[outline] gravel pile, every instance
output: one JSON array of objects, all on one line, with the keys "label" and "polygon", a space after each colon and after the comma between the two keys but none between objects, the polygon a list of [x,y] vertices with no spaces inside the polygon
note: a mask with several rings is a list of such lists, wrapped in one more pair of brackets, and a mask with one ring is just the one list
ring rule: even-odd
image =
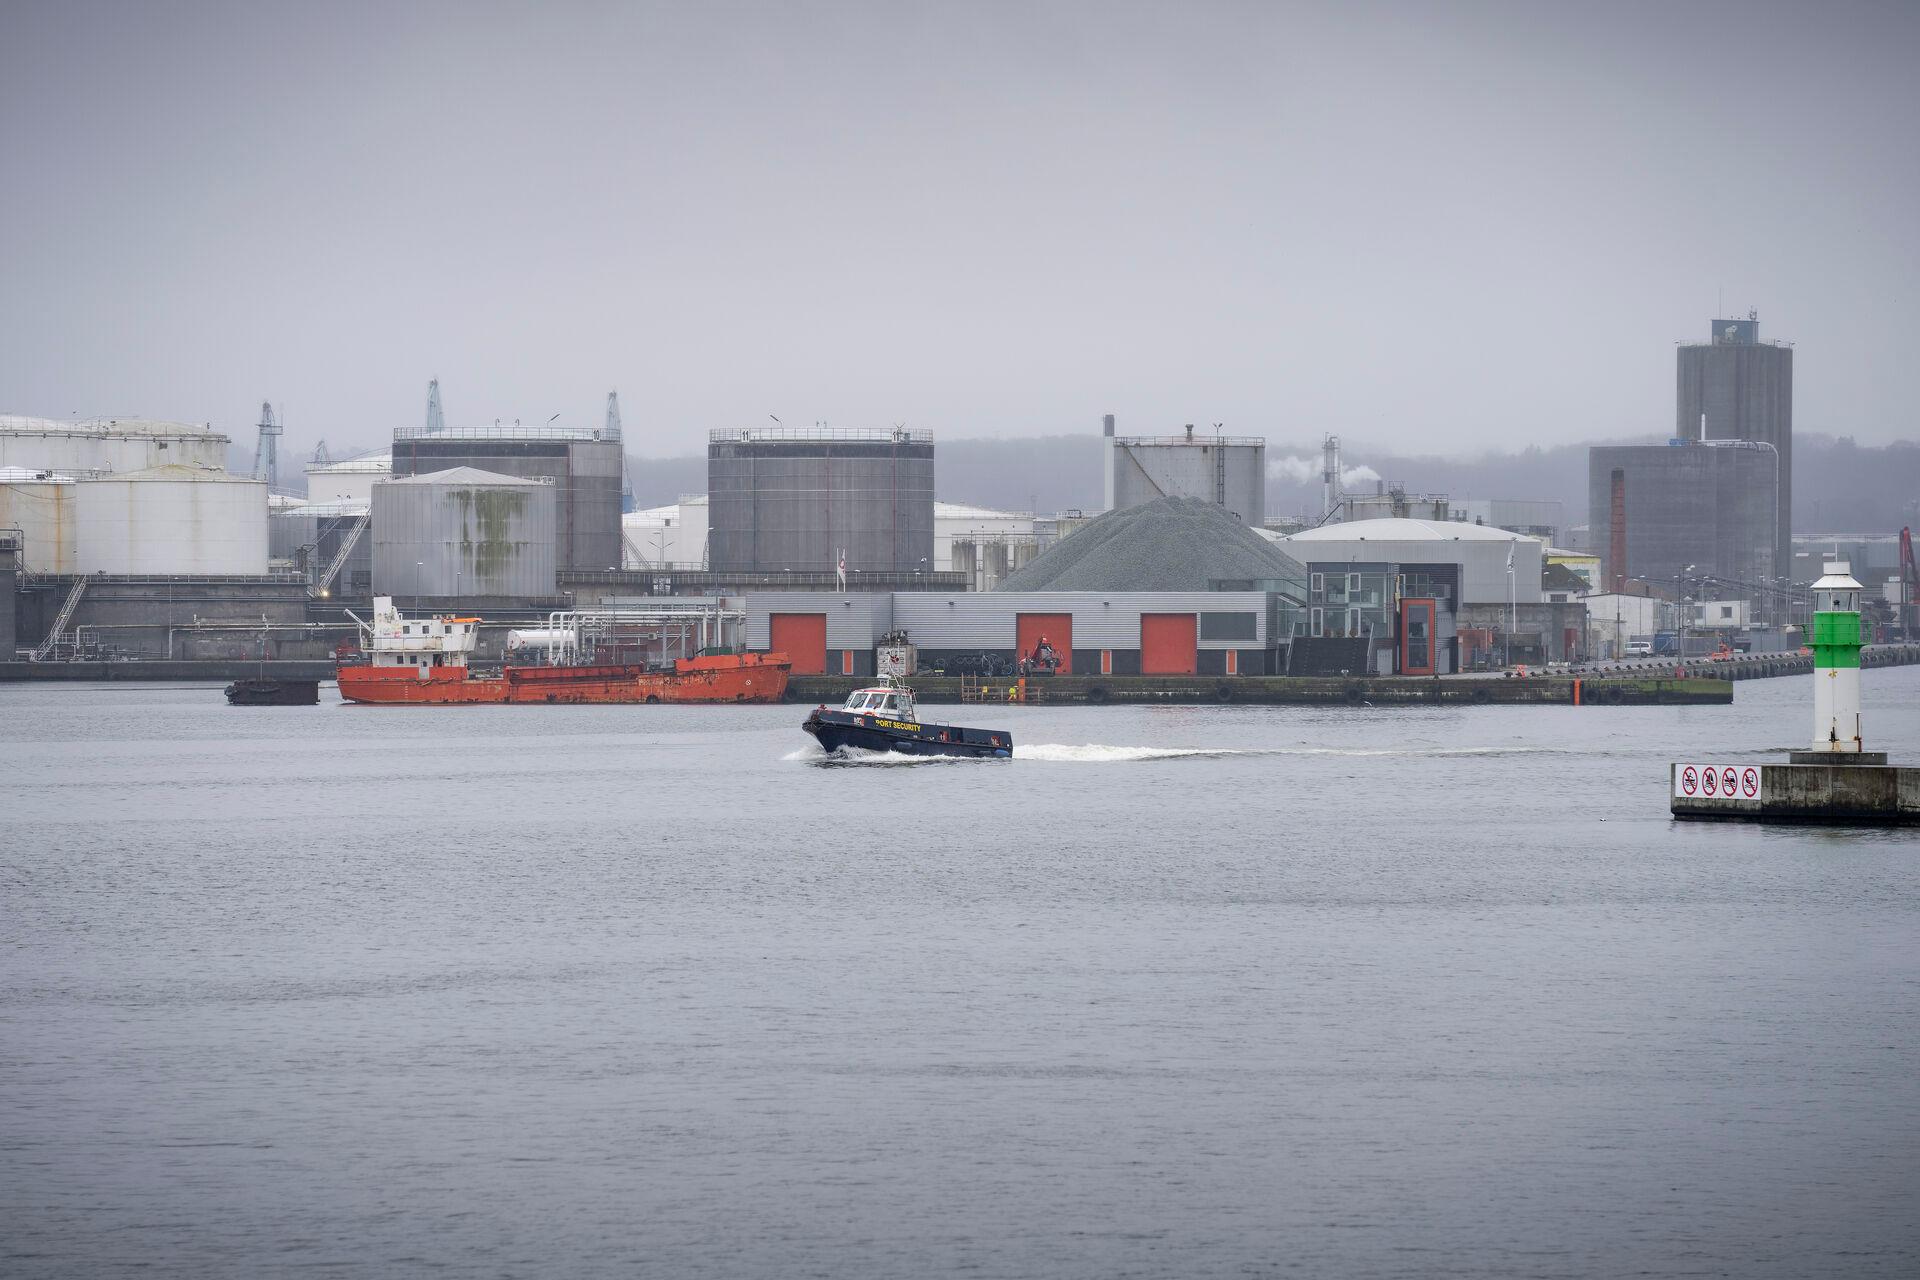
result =
[{"label": "gravel pile", "polygon": [[1303,567],[1216,504],[1188,498],[1172,497],[1104,514],[1050,548],[1045,553],[998,585],[1000,591],[1172,591],[1207,590],[1211,581],[1305,577]]}]

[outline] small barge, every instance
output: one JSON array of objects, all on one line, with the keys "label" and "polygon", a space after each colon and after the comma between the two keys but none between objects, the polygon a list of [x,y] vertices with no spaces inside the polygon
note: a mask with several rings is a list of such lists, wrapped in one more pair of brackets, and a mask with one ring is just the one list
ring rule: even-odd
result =
[{"label": "small barge", "polygon": [[319,681],[266,677],[241,678],[225,686],[225,695],[230,705],[245,706],[280,706],[317,705]]},{"label": "small barge", "polygon": [[988,758],[1010,758],[1013,752],[1013,739],[1009,731],[923,723],[918,716],[912,690],[894,677],[886,677],[887,684],[854,690],[839,709],[829,709],[823,704],[810,713],[802,726],[830,754],[850,749],[913,755]]}]

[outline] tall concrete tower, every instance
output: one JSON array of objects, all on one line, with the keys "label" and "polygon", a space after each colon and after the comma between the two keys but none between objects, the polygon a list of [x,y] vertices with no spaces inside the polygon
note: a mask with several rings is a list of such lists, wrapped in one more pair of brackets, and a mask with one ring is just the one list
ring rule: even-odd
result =
[{"label": "tall concrete tower", "polygon": [[1770,444],[1778,457],[1777,515],[1772,560],[1776,574],[1787,574],[1792,564],[1792,394],[1793,349],[1785,344],[1760,341],[1757,312],[1743,319],[1714,319],[1709,342],[1678,347],[1676,438],[1687,440],[1739,440]]}]

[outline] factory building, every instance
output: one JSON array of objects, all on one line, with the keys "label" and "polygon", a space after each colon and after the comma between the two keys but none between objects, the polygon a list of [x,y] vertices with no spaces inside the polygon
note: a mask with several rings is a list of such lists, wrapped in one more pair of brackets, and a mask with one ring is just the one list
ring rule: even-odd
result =
[{"label": "factory building", "polygon": [[708,564],[715,572],[835,571],[843,556],[848,571],[932,572],[934,557],[935,458],[933,437],[924,431],[817,428],[805,430],[751,429],[712,431],[708,451],[709,507]]},{"label": "factory building", "polygon": [[400,428],[394,432],[392,473],[395,480],[465,467],[499,476],[551,481],[555,505],[560,569],[616,569],[622,564],[621,497],[624,464],[620,434],[609,428],[496,426]]},{"label": "factory building", "polygon": [[409,600],[459,598],[472,601],[517,601],[550,599],[555,597],[559,550],[560,486],[548,478],[496,474],[464,466],[377,482],[373,486],[371,514],[373,541],[371,571],[373,592]]},{"label": "factory building", "polygon": [[1167,497],[1192,498],[1224,507],[1244,525],[1259,526],[1265,519],[1265,442],[1263,438],[1197,434],[1190,423],[1181,435],[1165,437],[1116,437],[1113,416],[1104,419],[1105,476],[1104,483],[1105,508],[1109,511],[1124,509]]},{"label": "factory building", "polygon": [[1778,455],[1769,444],[1729,440],[1702,442],[1677,440],[1667,445],[1594,447],[1589,454],[1589,517],[1595,549],[1602,557],[1605,589],[1619,591],[1629,580],[1673,584],[1684,576],[1710,577],[1741,586],[1756,598],[1773,593],[1778,535]]},{"label": "factory building", "polygon": [[1761,341],[1756,313],[1744,319],[1714,319],[1709,342],[1681,344],[1677,350],[1676,438],[1695,442],[1750,441],[1771,446],[1777,456],[1777,482],[1773,494],[1775,517],[1770,562],[1784,574],[1792,561],[1792,472],[1793,348],[1787,344]]},{"label": "factory building", "polygon": [[345,460],[308,464],[305,469],[308,500],[317,503],[342,503],[364,507],[371,504],[373,482],[393,477],[393,456],[391,450],[382,450]]},{"label": "factory building", "polygon": [[0,466],[54,471],[75,475],[94,471],[133,472],[171,463],[204,468],[224,468],[229,438],[202,425],[132,418],[63,421],[14,415],[0,415]]},{"label": "factory building", "polygon": [[1273,596],[1266,592],[909,592],[840,594],[752,591],[746,598],[748,648],[789,653],[798,674],[874,675],[874,649],[888,632],[904,631],[922,664],[937,665],[989,655],[1008,669],[1045,641],[1062,659],[1061,675],[1260,675],[1277,673],[1280,660],[1274,647]]},{"label": "factory building", "polygon": [[75,478],[69,474],[43,469],[19,467],[0,467],[0,531],[18,530],[18,536],[12,539],[16,569],[31,573],[64,574],[75,572],[75,537],[78,519],[75,513]]},{"label": "factory building", "polygon": [[1539,540],[1486,526],[1447,521],[1384,519],[1323,526],[1284,537],[1263,532],[1310,572],[1307,616],[1296,621],[1295,674],[1308,674],[1302,664],[1409,674],[1439,674],[1501,659],[1537,662],[1567,660],[1580,654],[1584,629],[1581,605],[1548,601],[1542,590],[1545,545]]},{"label": "factory building", "polygon": [[97,474],[75,482],[74,572],[84,574],[149,575],[264,575],[268,572],[267,484],[211,468],[171,463],[134,472]]}]

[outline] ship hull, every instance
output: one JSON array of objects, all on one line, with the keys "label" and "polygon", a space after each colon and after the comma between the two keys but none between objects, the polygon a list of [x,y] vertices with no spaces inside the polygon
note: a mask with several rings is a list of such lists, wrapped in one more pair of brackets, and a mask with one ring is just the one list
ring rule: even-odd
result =
[{"label": "ship hull", "polygon": [[818,708],[801,725],[830,754],[850,749],[911,755],[986,758],[1009,758],[1013,749],[1011,733],[1004,731],[886,720],[879,717]]},{"label": "ship hull", "polygon": [[384,705],[534,704],[773,703],[783,699],[791,666],[783,655],[748,654],[707,656],[679,660],[671,670],[620,665],[563,667],[507,667],[498,675],[474,675],[463,667],[409,667],[342,666],[337,673],[341,695],[348,701]]}]

